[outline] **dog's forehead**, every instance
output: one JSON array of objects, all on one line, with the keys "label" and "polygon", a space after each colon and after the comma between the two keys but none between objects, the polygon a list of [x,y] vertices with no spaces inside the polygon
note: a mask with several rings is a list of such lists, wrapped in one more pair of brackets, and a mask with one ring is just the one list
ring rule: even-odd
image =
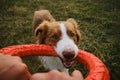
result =
[{"label": "dog's forehead", "polygon": [[74,31],[75,28],[73,24],[69,22],[65,21],[67,22],[63,22],[64,26],[65,28],[66,26],[66,30],[70,31]]},{"label": "dog's forehead", "polygon": [[49,31],[53,33],[57,33],[60,32],[61,34],[61,28],[60,30],[61,25],[59,24],[63,24],[66,30],[66,31],[70,31],[75,32],[75,28],[73,24],[69,22],[65,21],[61,22],[56,22],[58,21],[49,23]]},{"label": "dog's forehead", "polygon": [[53,32],[56,31],[60,31],[59,23],[60,24],[61,23],[57,22],[54,22],[50,23],[48,27],[49,27],[49,30]]},{"label": "dog's forehead", "polygon": [[48,27],[51,28],[59,28],[59,23],[57,22],[50,22]]}]

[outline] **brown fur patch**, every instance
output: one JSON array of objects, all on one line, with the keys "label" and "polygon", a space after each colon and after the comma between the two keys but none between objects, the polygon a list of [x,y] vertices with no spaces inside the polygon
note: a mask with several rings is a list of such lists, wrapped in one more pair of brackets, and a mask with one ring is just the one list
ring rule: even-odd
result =
[{"label": "brown fur patch", "polygon": [[60,23],[64,23],[65,27],[66,27],[68,36],[77,44],[80,39],[80,35],[81,36],[79,31],[78,28],[77,22],[73,19],[71,18],[65,21],[55,21],[55,20],[49,12],[48,10],[42,10],[38,11],[35,11],[33,21],[33,29],[35,33],[36,39],[37,37],[37,43],[42,44],[47,44],[52,46],[56,46],[56,44],[61,38],[62,33],[61,33],[60,29],[59,25],[60,27]]},{"label": "brown fur patch", "polygon": [[59,22],[52,22],[44,21],[43,23],[39,25],[36,29],[35,34],[37,36],[37,40],[39,44],[48,44],[52,46],[55,46],[58,41],[60,40],[61,36],[61,32],[59,26]]},{"label": "brown fur patch", "polygon": [[35,11],[34,14],[32,25],[33,27],[33,31],[35,31],[35,30],[39,25],[40,24],[44,21],[46,20],[47,21],[51,22],[55,21],[55,20],[48,10],[41,10],[39,11]]}]

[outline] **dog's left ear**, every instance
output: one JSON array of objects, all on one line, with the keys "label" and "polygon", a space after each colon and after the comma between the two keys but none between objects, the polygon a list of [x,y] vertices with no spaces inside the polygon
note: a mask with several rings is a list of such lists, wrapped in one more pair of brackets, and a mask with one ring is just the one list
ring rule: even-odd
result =
[{"label": "dog's left ear", "polygon": [[81,37],[80,30],[79,32],[78,25],[75,19],[71,18],[70,17],[67,21],[73,24],[77,34],[76,37],[77,35],[77,41],[78,43]]},{"label": "dog's left ear", "polygon": [[78,25],[75,19],[71,18],[70,17],[67,21],[72,23],[76,29],[77,27],[78,29]]}]

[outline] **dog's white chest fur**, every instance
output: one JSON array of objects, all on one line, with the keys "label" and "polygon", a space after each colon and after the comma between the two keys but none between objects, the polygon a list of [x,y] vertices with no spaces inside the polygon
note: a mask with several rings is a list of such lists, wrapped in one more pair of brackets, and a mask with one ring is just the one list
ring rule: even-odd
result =
[{"label": "dog's white chest fur", "polygon": [[39,59],[45,68],[50,70],[57,69],[63,72],[69,73],[67,68],[64,67],[60,59],[56,57],[51,57],[43,56],[39,56]]}]

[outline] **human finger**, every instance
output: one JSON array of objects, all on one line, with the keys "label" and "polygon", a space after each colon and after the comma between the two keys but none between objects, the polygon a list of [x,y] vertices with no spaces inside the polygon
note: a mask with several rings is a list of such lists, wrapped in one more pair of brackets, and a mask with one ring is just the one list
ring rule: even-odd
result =
[{"label": "human finger", "polygon": [[84,79],[81,72],[77,70],[76,70],[72,72],[72,77],[76,78],[74,79],[77,80],[84,80]]}]

